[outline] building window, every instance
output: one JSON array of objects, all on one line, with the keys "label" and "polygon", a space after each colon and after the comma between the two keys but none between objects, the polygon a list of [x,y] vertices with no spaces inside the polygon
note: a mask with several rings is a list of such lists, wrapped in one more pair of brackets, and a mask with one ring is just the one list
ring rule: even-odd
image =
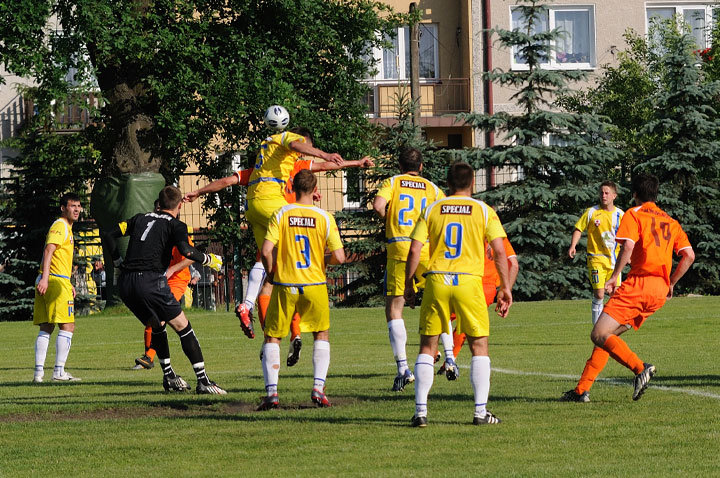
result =
[{"label": "building window", "polygon": [[[563,32],[561,36],[553,42],[552,51],[547,58],[541,61],[544,67],[562,69],[592,69],[595,65],[595,31],[594,6],[549,6],[546,13],[534,27],[534,33],[549,31],[557,28]],[[520,10],[511,7],[512,29],[519,29],[526,28],[527,22]],[[522,69],[527,68],[527,63],[518,50],[514,49],[512,57],[512,69]]]},{"label": "building window", "polygon": [[[400,27],[395,38],[386,37],[387,46],[383,49],[378,48],[374,49],[372,59],[375,64],[376,74],[367,79],[374,80],[404,80],[410,78],[410,33],[408,27]],[[438,55],[438,24],[422,23],[419,27],[420,40],[419,45],[419,73],[421,79],[434,79],[438,77],[439,68]]]},{"label": "building window", "polygon": [[646,6],[646,25],[648,33],[652,23],[669,19],[674,17],[686,24],[696,41],[698,48],[705,48],[710,46],[711,38],[710,29],[714,24],[715,20],[720,12],[720,8],[712,4],[680,4],[659,3]]}]

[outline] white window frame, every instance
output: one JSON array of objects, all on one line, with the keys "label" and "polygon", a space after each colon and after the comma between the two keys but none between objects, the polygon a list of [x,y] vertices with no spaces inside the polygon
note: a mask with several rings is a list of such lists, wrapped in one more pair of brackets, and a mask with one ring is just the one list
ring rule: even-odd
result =
[{"label": "white window frame", "polygon": [[711,46],[712,38],[710,33],[715,21],[713,14],[714,9],[720,16],[720,4],[713,2],[688,2],[676,1],[674,2],[645,2],[645,19],[646,35],[648,35],[650,30],[650,19],[648,15],[648,11],[653,9],[668,8],[673,8],[678,19],[684,20],[684,11],[689,10],[705,10],[705,26],[706,32],[704,45],[697,45],[700,50]]},{"label": "white window frame", "polygon": [[[577,5],[548,5],[548,29],[553,30],[556,26],[556,22],[554,12],[563,11],[578,11],[587,12],[590,31],[588,34],[589,46],[589,61],[581,63],[563,63],[557,61],[555,52],[552,53],[548,62],[541,64],[541,68],[563,70],[594,70],[596,67],[596,24],[595,5],[579,4]],[[515,52],[511,50],[511,70],[526,70],[530,68],[527,64],[517,63],[515,59]],[[513,10],[519,5],[510,5],[509,12],[510,29],[513,29],[512,18]]]},{"label": "white window frame", "polygon": [[[377,83],[388,83],[409,80],[410,72],[405,69],[405,59],[409,54],[410,45],[405,40],[405,35],[404,30],[409,27],[405,26],[396,30],[398,45],[395,58],[398,74],[398,78],[385,78],[383,68],[383,57],[384,49],[377,47],[373,47],[373,58],[378,73],[372,77],[366,78],[366,81]],[[432,82],[440,78],[439,73],[439,49],[440,45],[438,39],[439,23],[421,23],[420,26],[430,30],[430,33],[434,40],[434,48],[433,57],[435,77],[420,77],[421,81]]]}]

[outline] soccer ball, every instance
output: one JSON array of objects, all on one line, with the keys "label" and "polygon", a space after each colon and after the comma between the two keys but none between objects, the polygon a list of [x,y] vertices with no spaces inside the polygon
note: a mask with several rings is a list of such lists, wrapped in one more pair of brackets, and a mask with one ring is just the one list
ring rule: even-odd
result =
[{"label": "soccer ball", "polygon": [[283,130],[289,123],[290,118],[289,114],[286,109],[282,106],[278,105],[273,105],[268,108],[265,113],[263,119],[264,123],[271,128],[279,130]]}]

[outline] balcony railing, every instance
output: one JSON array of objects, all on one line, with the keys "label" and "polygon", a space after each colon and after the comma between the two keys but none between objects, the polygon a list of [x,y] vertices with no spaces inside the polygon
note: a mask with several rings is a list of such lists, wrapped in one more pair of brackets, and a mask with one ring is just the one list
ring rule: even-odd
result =
[{"label": "balcony railing", "polygon": [[[422,80],[420,86],[420,108],[422,117],[434,117],[457,113],[470,111],[470,103],[469,78],[445,78],[443,79]],[[385,82],[369,82],[370,90],[366,98],[370,116],[377,118],[390,118],[397,117],[397,109],[400,97],[410,97],[410,84],[408,80],[402,80],[389,83]]]},{"label": "balcony railing", "polygon": [[[76,101],[72,101],[65,104],[55,106],[52,119],[49,117],[45,123],[55,132],[77,132],[94,122],[93,112],[102,106],[104,100],[98,95],[91,93],[79,95]],[[26,116],[34,116],[38,114],[35,104],[31,98],[24,98],[24,110]]]}]

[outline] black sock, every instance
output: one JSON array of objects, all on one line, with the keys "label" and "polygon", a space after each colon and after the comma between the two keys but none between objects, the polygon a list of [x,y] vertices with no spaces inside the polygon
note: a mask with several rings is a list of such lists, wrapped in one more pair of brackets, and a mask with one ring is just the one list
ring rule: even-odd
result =
[{"label": "black sock", "polygon": [[199,343],[189,321],[187,327],[178,333],[180,337],[182,347],[184,352],[190,361],[196,374],[198,382],[208,385],[209,381],[205,372],[205,365],[201,349]]},{"label": "black sock", "polygon": [[151,346],[156,351],[158,359],[163,371],[164,376],[169,379],[175,378],[175,373],[170,363],[170,356],[168,340],[165,325],[161,329],[153,329],[152,333]]}]

